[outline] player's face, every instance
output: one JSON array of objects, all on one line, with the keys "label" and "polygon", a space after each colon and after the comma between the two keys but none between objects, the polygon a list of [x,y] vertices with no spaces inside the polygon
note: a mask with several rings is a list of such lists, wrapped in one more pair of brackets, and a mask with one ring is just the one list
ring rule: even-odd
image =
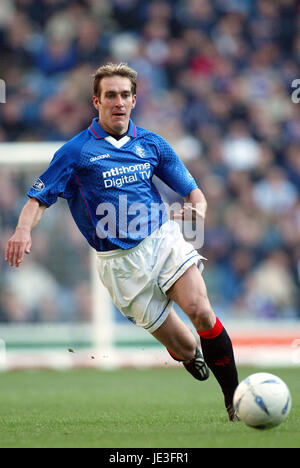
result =
[{"label": "player's face", "polygon": [[136,103],[136,96],[132,94],[131,83],[128,78],[119,76],[115,76],[111,77],[106,77],[101,80],[100,87],[100,97],[94,96],[93,100],[95,108],[99,111],[99,122],[103,129],[109,133],[119,135],[121,135],[128,130],[130,115]]}]

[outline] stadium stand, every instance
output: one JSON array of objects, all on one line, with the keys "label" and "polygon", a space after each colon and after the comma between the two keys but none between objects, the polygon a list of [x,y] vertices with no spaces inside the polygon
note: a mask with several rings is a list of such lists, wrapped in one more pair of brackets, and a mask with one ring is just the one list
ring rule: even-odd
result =
[{"label": "stadium stand", "polygon": [[[178,152],[206,195],[209,205],[203,254],[208,260],[204,273],[211,298],[217,311],[231,318],[300,318],[299,288],[300,272],[300,135],[299,105],[291,101],[291,82],[300,76],[300,5],[295,0],[185,0],[75,0],[2,0],[0,23],[0,77],[7,85],[7,103],[0,106],[0,142],[65,141],[88,126],[95,114],[91,100],[93,71],[105,61],[125,61],[139,72],[138,104],[133,116],[136,123],[163,135]],[[87,249],[70,218],[55,226],[50,210],[35,234],[35,248],[22,273],[13,278],[1,254],[0,259],[0,322],[89,321],[89,270]],[[13,229],[26,192],[35,178],[9,168],[0,173],[0,209],[1,251]],[[32,298],[27,286],[29,273],[32,281],[42,283],[39,296]],[[69,258],[67,264],[59,262],[60,252],[54,239],[60,237],[60,247]],[[77,268],[70,268],[74,247],[78,253]],[[19,295],[11,293],[12,282]]]}]

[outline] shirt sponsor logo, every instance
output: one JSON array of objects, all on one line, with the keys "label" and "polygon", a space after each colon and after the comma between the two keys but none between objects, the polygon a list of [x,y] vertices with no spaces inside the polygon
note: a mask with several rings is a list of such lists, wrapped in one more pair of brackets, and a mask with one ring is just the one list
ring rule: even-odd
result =
[{"label": "shirt sponsor logo", "polygon": [[100,160],[108,158],[110,158],[110,154],[105,154],[101,155],[94,157],[90,159],[90,162],[94,162]]},{"label": "shirt sponsor logo", "polygon": [[126,166],[116,167],[102,173],[104,181],[105,188],[116,187],[121,187],[124,185],[132,183],[137,182],[139,178],[146,180],[151,178],[151,166],[149,162],[142,164],[138,164]]}]

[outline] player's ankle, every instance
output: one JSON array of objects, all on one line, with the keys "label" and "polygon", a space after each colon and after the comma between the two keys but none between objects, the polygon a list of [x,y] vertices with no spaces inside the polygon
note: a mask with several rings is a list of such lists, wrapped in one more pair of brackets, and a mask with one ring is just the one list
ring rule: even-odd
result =
[{"label": "player's ankle", "polygon": [[195,357],[196,353],[196,349],[191,350],[193,351],[186,350],[176,354],[171,351],[168,349],[167,349],[171,357],[175,360],[179,362],[191,362]]}]

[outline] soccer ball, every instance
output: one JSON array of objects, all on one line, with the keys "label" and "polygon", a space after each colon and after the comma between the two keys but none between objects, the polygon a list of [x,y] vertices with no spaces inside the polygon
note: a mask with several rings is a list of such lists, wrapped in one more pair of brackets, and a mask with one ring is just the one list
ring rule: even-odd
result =
[{"label": "soccer ball", "polygon": [[291,398],[289,390],[286,384],[278,377],[269,373],[257,373],[249,376],[239,384],[235,392],[233,402],[234,408],[239,419],[249,426],[259,429],[265,429],[277,426],[283,422],[287,417],[291,409]]}]

